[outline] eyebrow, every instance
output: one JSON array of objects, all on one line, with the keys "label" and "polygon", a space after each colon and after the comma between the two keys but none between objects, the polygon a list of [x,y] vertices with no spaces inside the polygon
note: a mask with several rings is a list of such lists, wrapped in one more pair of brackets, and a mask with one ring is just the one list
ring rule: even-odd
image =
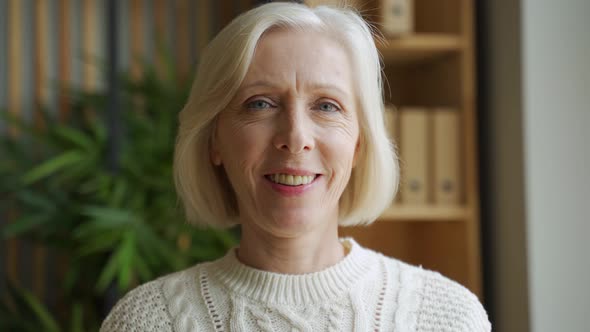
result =
[{"label": "eyebrow", "polygon": [[267,81],[261,80],[257,80],[259,81],[255,81],[247,85],[240,87],[240,90],[253,88],[254,87],[260,87],[258,86],[267,87],[275,87],[277,86]]},{"label": "eyebrow", "polygon": [[[316,83],[318,84],[313,84],[308,87],[314,90],[318,89],[327,90],[331,90],[336,92],[344,96],[349,95],[343,89],[336,85],[332,84],[328,84]],[[241,87],[240,90],[245,90],[253,88],[259,87],[278,88],[278,86],[270,82],[263,80],[258,80],[251,83]]]}]

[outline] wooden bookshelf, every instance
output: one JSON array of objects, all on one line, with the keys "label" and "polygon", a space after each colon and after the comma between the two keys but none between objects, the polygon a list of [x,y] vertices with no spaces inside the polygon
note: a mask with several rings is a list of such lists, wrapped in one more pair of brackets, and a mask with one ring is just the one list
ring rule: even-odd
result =
[{"label": "wooden bookshelf", "polygon": [[[384,65],[385,82],[384,91],[386,102],[401,108],[405,106],[417,106],[427,108],[451,108],[456,110],[459,121],[459,166],[461,177],[459,203],[452,205],[444,205],[429,201],[419,204],[409,204],[399,199],[374,223],[367,227],[341,228],[340,236],[353,236],[359,243],[388,255],[415,265],[434,270],[466,286],[482,299],[479,201],[475,96],[474,41],[474,22],[473,0],[413,0],[413,28],[411,32],[376,40]],[[380,27],[380,12],[385,0],[350,0],[346,2],[357,6],[368,20]],[[336,4],[336,0],[309,0],[309,5]],[[402,186],[404,183],[404,163],[402,163]],[[427,195],[431,201],[434,195]]]},{"label": "wooden bookshelf", "polygon": [[471,212],[467,207],[461,206],[449,206],[435,207],[426,205],[422,206],[418,205],[409,205],[396,203],[388,209],[384,211],[379,220],[384,222],[391,221],[403,221],[407,222],[416,221],[437,221],[444,222],[463,221],[470,216]]},{"label": "wooden bookshelf", "polygon": [[394,39],[386,39],[382,42],[378,42],[378,47],[383,59],[385,65],[406,65],[435,60],[440,57],[452,53],[460,52],[462,48],[462,40],[456,36],[448,34],[415,34]]}]

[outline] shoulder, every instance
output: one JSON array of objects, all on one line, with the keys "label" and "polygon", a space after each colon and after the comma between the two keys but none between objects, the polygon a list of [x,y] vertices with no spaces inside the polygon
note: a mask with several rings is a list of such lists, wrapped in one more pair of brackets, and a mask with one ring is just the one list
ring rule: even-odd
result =
[{"label": "shoulder", "polygon": [[170,311],[170,296],[174,295],[173,301],[179,301],[182,297],[178,297],[179,289],[184,287],[185,280],[193,278],[186,278],[190,274],[194,274],[199,266],[198,265],[189,269],[167,275],[141,285],[130,291],[122,298],[120,299],[103,322],[101,327],[100,332],[149,331],[173,331],[174,321]]},{"label": "shoulder", "polygon": [[400,309],[406,307],[406,312],[396,318],[396,323],[409,324],[415,327],[416,331],[427,331],[440,330],[458,332],[466,331],[487,332],[491,331],[491,326],[486,312],[476,295],[462,285],[444,276],[439,273],[401,262],[395,260],[399,272],[400,292],[398,296]]},{"label": "shoulder", "polygon": [[118,301],[102,324],[100,332],[144,331],[172,331],[171,321],[166,306],[166,302],[161,288],[162,280],[158,279],[142,285],[128,292],[123,298]]},{"label": "shoulder", "polygon": [[462,285],[435,272],[427,271],[428,273],[425,272],[422,293],[422,302],[420,308],[420,314],[418,322],[419,330],[429,330],[433,328],[445,328],[454,331],[491,331],[491,326],[486,312],[476,295]]}]

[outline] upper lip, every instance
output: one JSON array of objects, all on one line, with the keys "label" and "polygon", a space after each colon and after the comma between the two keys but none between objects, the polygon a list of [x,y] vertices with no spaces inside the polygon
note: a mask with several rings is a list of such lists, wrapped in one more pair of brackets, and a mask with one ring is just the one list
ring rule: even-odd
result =
[{"label": "upper lip", "polygon": [[319,173],[303,169],[295,168],[287,168],[289,167],[285,168],[275,169],[267,173],[266,174],[266,175],[277,174],[284,174],[302,176],[310,176],[319,174]]}]

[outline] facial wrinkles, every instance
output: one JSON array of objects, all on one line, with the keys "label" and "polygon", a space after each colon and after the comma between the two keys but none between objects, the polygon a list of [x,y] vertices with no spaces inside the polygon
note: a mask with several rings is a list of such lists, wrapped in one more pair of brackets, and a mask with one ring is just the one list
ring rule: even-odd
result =
[{"label": "facial wrinkles", "polygon": [[[343,58],[340,47],[333,48],[317,47],[307,47],[301,56],[293,57],[293,54],[300,54],[300,44],[313,45],[309,38],[314,39],[308,34],[298,34],[298,42],[285,43],[279,48],[268,49],[273,47],[271,43],[261,43],[255,54],[255,58],[246,76],[244,83],[260,81],[272,82],[281,87],[287,88],[290,95],[297,97],[315,89],[315,86],[336,86],[343,91],[352,91],[351,87],[340,82],[349,82],[349,72],[343,67],[331,62],[319,64],[317,60],[334,59],[336,63]],[[280,31],[278,35],[271,34],[264,37],[271,39],[281,39]],[[334,40],[326,37],[325,42],[329,44],[335,44]],[[282,90],[283,95],[288,91]],[[290,66],[284,66],[287,62]]]},{"label": "facial wrinkles", "polygon": [[[305,110],[312,119],[315,124],[322,127],[327,127],[338,128],[342,130],[350,137],[354,136],[353,129],[356,116],[352,102],[347,98],[340,96],[330,90],[329,86],[334,86],[333,90],[338,90],[347,91],[344,86],[339,86],[335,83],[330,84],[330,80],[325,78],[330,74],[323,73],[321,68],[314,72],[309,72],[309,68],[304,67],[297,70],[293,71],[292,79],[289,83],[290,88],[286,93],[285,99],[290,103],[296,104],[297,109],[293,106],[288,108],[292,109]],[[331,103],[342,110],[332,112],[324,112],[317,109],[321,103]]]},{"label": "facial wrinkles", "polygon": [[[278,130],[298,131],[289,135],[299,135],[303,137],[296,137],[297,140],[303,140],[303,142],[289,142],[289,144],[303,144],[312,139],[318,144],[314,147],[319,151],[312,151],[309,155],[304,151],[290,152],[288,157],[279,157],[278,163],[290,162],[295,164],[306,163],[312,167],[316,168],[322,165],[320,169],[325,174],[328,190],[321,200],[327,204],[334,204],[346,185],[349,175],[348,169],[352,166],[352,156],[348,158],[341,156],[342,158],[320,152],[320,151],[330,151],[324,145],[344,144],[338,142],[356,142],[357,130],[351,116],[345,117],[335,112],[328,114],[318,114],[318,110],[310,110],[305,100],[294,100],[295,106],[285,106],[283,110],[275,111],[275,115],[269,116],[268,125]],[[252,169],[254,165],[249,165],[246,160],[238,164],[241,169]],[[259,208],[256,200],[252,200],[250,204],[244,204],[249,208],[255,206]],[[246,123],[235,127],[236,130],[248,126]],[[326,129],[334,132],[327,134]],[[339,160],[338,164],[334,164],[334,160]],[[348,146],[342,150],[352,149]],[[269,154],[276,155],[276,151]],[[235,120],[239,123],[243,120]],[[258,121],[252,121],[253,125]]]},{"label": "facial wrinkles", "polygon": [[259,123],[261,114],[253,112],[246,112],[244,109],[244,105],[236,105],[229,109],[222,115],[225,116],[230,123],[231,128],[234,133],[239,133],[248,129],[248,127],[257,125]]},{"label": "facial wrinkles", "polygon": [[[341,194],[344,190],[348,182],[350,174],[352,167],[353,156],[352,152],[350,156],[338,156],[337,158],[328,155],[324,156],[326,161],[332,160],[331,174],[327,174],[326,180],[328,183],[328,188],[331,188],[323,198],[324,201],[320,204],[327,207],[330,202],[337,202]],[[334,165],[333,162],[336,159],[340,162]]]},{"label": "facial wrinkles", "polygon": [[[314,139],[318,145],[315,149],[324,150],[323,145],[333,145],[342,142],[358,142],[358,128],[355,122],[356,114],[346,111],[324,112],[314,109],[316,101],[329,102],[333,99],[316,98],[314,94],[302,91],[297,96],[289,95],[281,98],[289,102],[279,102],[278,110],[253,112],[274,112],[273,116],[265,115],[260,117],[264,120],[259,119],[255,120],[250,119],[237,121],[242,123],[234,128],[239,129],[249,125],[268,120],[270,125],[277,130],[298,131],[291,134],[304,136],[295,138],[305,140]],[[321,198],[323,204],[333,204],[341,194],[348,182],[353,156],[340,158],[325,154],[312,152],[312,158],[291,154],[288,158],[291,163],[297,159],[301,159],[310,164],[316,156],[320,157],[319,164],[327,166],[323,171],[327,171],[326,176],[328,191]],[[355,149],[354,147],[346,146],[343,150]],[[343,108],[346,106],[339,102],[338,106]],[[247,164],[239,166],[247,170]],[[305,144],[300,142],[291,142],[291,144]],[[333,133],[328,135],[325,130],[329,130]],[[334,165],[334,160],[341,161]],[[347,106],[347,110],[352,109]],[[254,204],[247,207],[258,205]],[[285,162],[284,158],[281,162]]]},{"label": "facial wrinkles", "polygon": [[[335,206],[349,179],[359,132],[354,95],[350,76],[342,62],[343,56],[337,51],[324,48],[326,39],[318,43],[317,38],[312,45],[321,45],[307,49],[307,45],[300,42],[308,37],[297,35],[299,41],[286,43],[281,40],[281,47],[277,47],[268,40],[262,44],[250,67],[243,83],[231,105],[221,116],[225,122],[224,156],[231,161],[232,174],[234,190],[241,192],[238,196],[242,218],[250,219],[255,226],[262,215],[274,219],[287,216],[313,216],[318,213],[323,216],[334,209],[306,210],[308,206]],[[274,168],[283,166],[303,167],[323,174],[322,185],[325,189],[320,196],[315,196],[313,205],[298,206],[297,200],[287,200],[282,202],[295,209],[283,209],[275,204],[271,209],[261,196],[263,186],[261,181],[262,173]],[[296,154],[279,152],[272,142],[273,135],[294,135],[288,139],[304,140],[295,144],[304,144],[312,139],[315,146],[311,149]],[[272,102],[273,108],[247,109],[246,104],[259,99]],[[319,105],[326,102],[334,104],[342,110],[330,111],[319,110]],[[298,56],[294,57],[289,53],[298,49]],[[327,38],[327,44],[333,42]]]},{"label": "facial wrinkles", "polygon": [[[231,137],[231,141],[220,141],[220,146],[223,148],[222,155],[234,158],[240,158],[234,163],[223,163],[227,175],[237,195],[240,210],[250,206],[256,206],[257,202],[255,198],[256,182],[253,172],[243,172],[243,170],[251,170],[257,167],[248,158],[248,154],[241,154],[239,149],[250,148],[255,145],[248,143],[253,137],[248,134],[250,126],[255,126],[256,122],[254,119],[250,119],[240,116],[240,107],[235,105],[231,105],[220,115],[219,122],[220,127],[222,127],[224,132],[219,132],[216,134],[226,139]],[[244,185],[243,181],[238,180],[245,180],[250,185]],[[242,177],[236,180],[235,176]]]}]

